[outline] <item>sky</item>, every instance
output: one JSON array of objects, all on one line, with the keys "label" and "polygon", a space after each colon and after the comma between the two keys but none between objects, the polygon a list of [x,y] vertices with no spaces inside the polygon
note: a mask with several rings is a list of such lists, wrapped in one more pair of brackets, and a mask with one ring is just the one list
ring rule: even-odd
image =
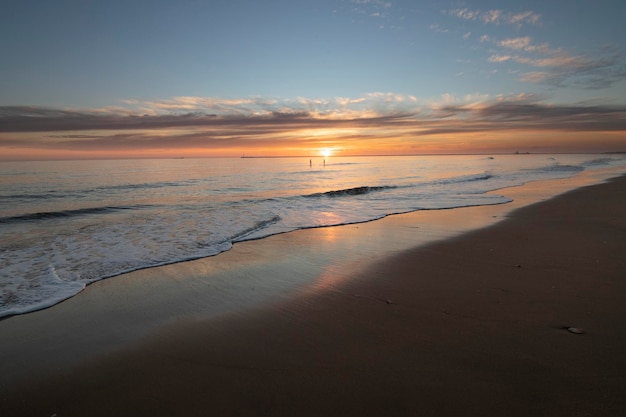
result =
[{"label": "sky", "polygon": [[474,1],[367,0],[176,0],[57,0],[53,1],[9,0],[0,4],[0,160],[236,156],[386,155],[391,154],[626,151],[626,0],[572,1],[568,0]]}]

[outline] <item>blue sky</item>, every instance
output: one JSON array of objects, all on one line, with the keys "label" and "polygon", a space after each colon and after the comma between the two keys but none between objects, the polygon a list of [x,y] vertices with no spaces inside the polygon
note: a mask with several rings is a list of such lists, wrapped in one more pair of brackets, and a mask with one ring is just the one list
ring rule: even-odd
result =
[{"label": "blue sky", "polygon": [[[3,1],[0,14],[0,139],[15,148],[21,139],[10,132],[25,132],[33,116],[51,121],[55,131],[101,130],[106,117],[149,115],[156,118],[193,113],[223,117],[252,117],[276,114],[307,115],[315,119],[353,120],[402,114],[418,121],[443,109],[454,112],[456,124],[468,115],[468,109],[511,103],[524,112],[532,105],[534,114],[541,115],[542,106],[558,107],[572,115],[589,107],[607,109],[613,132],[626,104],[626,58],[623,41],[626,37],[626,4],[623,0],[579,1],[391,1],[381,0],[251,1],[182,1],[84,0],[34,1]],[[76,126],[74,122],[80,115],[99,116],[102,123]],[[127,128],[110,121],[119,143]],[[24,140],[24,147],[35,146],[33,135]],[[600,110],[596,122],[601,123],[608,113]],[[141,126],[149,130],[163,126],[158,123]]]}]

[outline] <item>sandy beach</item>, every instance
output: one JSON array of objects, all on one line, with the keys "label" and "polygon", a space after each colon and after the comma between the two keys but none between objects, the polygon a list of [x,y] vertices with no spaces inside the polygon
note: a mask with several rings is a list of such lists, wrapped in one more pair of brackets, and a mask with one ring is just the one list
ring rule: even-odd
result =
[{"label": "sandy beach", "polygon": [[626,175],[596,185],[599,178],[584,174],[572,179],[548,181],[500,191],[516,201],[506,205],[411,213],[364,224],[299,231],[238,245],[215,258],[141,271],[94,284],[76,297],[46,310],[0,321],[1,356],[4,377],[0,377],[0,416],[316,416],[617,416],[626,414],[626,333],[623,328],[626,310]]}]

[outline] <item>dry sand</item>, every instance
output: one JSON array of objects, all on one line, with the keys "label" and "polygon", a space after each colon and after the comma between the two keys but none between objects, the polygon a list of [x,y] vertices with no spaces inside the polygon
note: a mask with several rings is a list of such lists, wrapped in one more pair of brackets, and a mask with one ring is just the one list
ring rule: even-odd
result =
[{"label": "dry sand", "polygon": [[[259,273],[258,263],[281,266],[268,271],[310,271],[293,287],[244,300],[226,294],[238,309],[164,308],[176,320],[141,322],[147,333],[134,342],[127,339],[137,328],[125,323],[123,312],[100,319],[103,323],[84,323],[63,334],[60,322],[106,304],[133,304],[106,293],[116,279],[49,310],[0,322],[0,335],[27,354],[11,353],[13,362],[35,354],[34,343],[50,340],[31,337],[38,317],[75,352],[82,337],[89,352],[99,343],[79,329],[108,329],[120,325],[119,343],[103,352],[87,354],[78,364],[53,371],[47,368],[1,385],[0,415],[47,416],[328,416],[626,416],[626,203],[626,176],[606,183],[577,189],[550,200],[516,210],[500,223],[454,237],[449,237],[458,226],[438,227],[434,221],[420,223],[420,216],[399,216],[365,225],[305,231],[249,243],[214,259],[211,273],[218,275],[231,258],[251,250],[243,268]],[[486,224],[506,211],[502,206],[431,213],[461,223]],[[446,240],[409,249],[402,248],[418,226]],[[507,191],[521,200],[544,199],[548,183]],[[329,241],[339,254],[322,268],[314,261]],[[170,267],[179,280],[181,268],[209,268],[191,265]],[[139,311],[156,307],[146,301],[137,301]],[[251,251],[262,246],[276,255]],[[582,334],[571,333],[567,327],[581,328]],[[553,182],[554,190],[563,189],[562,182]],[[353,242],[360,242],[367,250],[356,249]],[[299,249],[310,256],[295,257]],[[403,244],[389,249],[392,240]]]}]

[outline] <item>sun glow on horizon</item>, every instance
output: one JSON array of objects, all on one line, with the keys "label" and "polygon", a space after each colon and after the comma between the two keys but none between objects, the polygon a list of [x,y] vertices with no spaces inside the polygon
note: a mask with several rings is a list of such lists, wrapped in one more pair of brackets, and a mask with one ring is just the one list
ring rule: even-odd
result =
[{"label": "sun glow on horizon", "polygon": [[323,148],[319,150],[320,155],[321,155],[326,158],[332,156],[333,152],[333,150],[329,148]]}]

